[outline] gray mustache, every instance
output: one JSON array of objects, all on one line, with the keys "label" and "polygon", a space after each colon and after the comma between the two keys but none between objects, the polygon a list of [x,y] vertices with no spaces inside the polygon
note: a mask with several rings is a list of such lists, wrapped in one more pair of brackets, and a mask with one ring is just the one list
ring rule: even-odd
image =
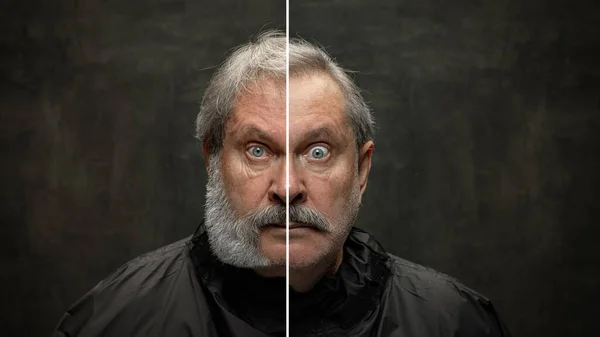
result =
[{"label": "gray mustache", "polygon": [[[284,206],[278,205],[276,206],[268,206],[254,211],[247,215],[246,219],[253,229],[257,230],[265,226],[273,224],[283,224],[286,220],[286,210]],[[292,205],[289,209],[290,222],[302,223],[314,227],[314,228],[322,231],[329,232],[331,228],[329,221],[319,212],[308,207],[300,205]]]}]

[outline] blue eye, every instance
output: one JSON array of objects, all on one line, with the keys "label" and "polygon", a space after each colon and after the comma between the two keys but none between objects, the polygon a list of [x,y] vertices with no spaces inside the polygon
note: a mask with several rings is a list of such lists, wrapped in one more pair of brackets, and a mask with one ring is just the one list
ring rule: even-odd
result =
[{"label": "blue eye", "polygon": [[328,149],[322,146],[315,146],[309,150],[309,154],[312,158],[317,159],[321,159],[325,158],[328,155],[329,151]]},{"label": "blue eye", "polygon": [[253,157],[257,157],[258,158],[263,157],[266,153],[265,149],[261,147],[257,146],[254,146],[250,148],[249,147],[248,151]]}]

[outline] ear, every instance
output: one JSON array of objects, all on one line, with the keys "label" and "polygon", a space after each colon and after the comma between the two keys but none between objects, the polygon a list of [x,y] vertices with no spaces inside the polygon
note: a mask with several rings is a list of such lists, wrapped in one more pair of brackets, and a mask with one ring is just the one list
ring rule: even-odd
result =
[{"label": "ear", "polygon": [[207,173],[209,173],[211,154],[210,147],[207,142],[208,141],[203,140],[202,143],[202,150],[204,158],[205,164],[205,168]]},{"label": "ear", "polygon": [[360,193],[361,199],[363,194],[366,189],[368,178],[369,173],[371,168],[371,162],[372,154],[374,150],[374,145],[373,141],[369,141],[363,145],[359,151],[358,174],[360,185]]}]

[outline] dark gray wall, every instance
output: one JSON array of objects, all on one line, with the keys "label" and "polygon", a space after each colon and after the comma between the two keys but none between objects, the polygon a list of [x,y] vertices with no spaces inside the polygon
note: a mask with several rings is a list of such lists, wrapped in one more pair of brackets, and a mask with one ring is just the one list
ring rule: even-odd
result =
[{"label": "dark gray wall", "polygon": [[0,259],[2,271],[0,282],[0,336],[47,336],[68,307],[108,273],[132,257],[191,234],[201,219],[205,179],[203,161],[193,135],[198,98],[214,69],[207,69],[219,64],[230,49],[246,41],[264,26],[285,28],[285,0],[226,1],[148,1],[3,1],[0,7],[0,117],[2,162],[2,224],[0,234]]},{"label": "dark gray wall", "polygon": [[307,1],[291,1],[290,33],[318,41],[346,67],[359,72],[354,76],[374,109],[378,124],[372,172],[359,221],[360,226],[369,230],[393,253],[453,275],[493,299],[515,336],[589,336],[597,334],[598,283],[600,265],[598,192],[600,183],[600,7],[593,1],[533,1],[511,0],[489,1]]}]

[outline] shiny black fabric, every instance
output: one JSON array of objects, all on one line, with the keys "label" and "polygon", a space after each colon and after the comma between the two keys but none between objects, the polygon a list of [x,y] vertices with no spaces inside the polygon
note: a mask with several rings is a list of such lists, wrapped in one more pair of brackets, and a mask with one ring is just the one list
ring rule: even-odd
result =
[{"label": "shiny black fabric", "polygon": [[[264,279],[251,271],[220,264],[210,253],[203,226],[193,236],[132,260],[99,284],[68,310],[54,333],[55,337],[78,336],[285,336],[285,278]],[[344,259],[337,273],[332,277],[324,277],[309,294],[290,291],[290,336],[493,336],[510,336],[496,313],[490,301],[452,278],[386,253],[370,235],[359,229],[353,229],[344,247]]]}]

